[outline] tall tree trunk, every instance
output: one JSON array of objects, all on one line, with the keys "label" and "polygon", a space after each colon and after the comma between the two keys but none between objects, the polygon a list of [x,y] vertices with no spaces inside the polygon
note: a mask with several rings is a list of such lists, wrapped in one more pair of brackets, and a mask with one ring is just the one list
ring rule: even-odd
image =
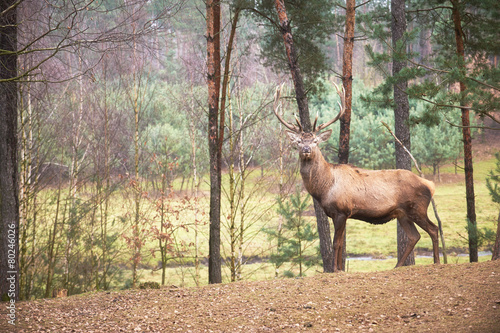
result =
[{"label": "tall tree trunk", "polygon": [[494,245],[492,252],[492,260],[496,260],[500,259],[500,211],[497,220],[497,226],[496,237]]},{"label": "tall tree trunk", "polygon": [[247,165],[245,160],[244,143],[245,145],[244,137],[244,133],[245,123],[241,105],[240,101],[238,108],[240,121],[239,136],[239,164],[240,186],[240,199],[239,197],[240,205],[240,217],[238,251],[237,278],[237,280],[241,280],[242,276],[243,258],[243,252],[244,238],[246,226],[245,224],[246,216],[246,199],[245,195],[246,171]]},{"label": "tall tree trunk", "polygon": [[230,235],[231,261],[230,265],[231,277],[232,282],[236,281],[236,248],[237,236],[235,222],[236,221],[235,214],[236,209],[235,202],[234,152],[234,147],[235,141],[233,127],[232,110],[230,96],[230,89],[229,84],[231,76],[231,57],[238,20],[241,9],[236,7],[234,14],[234,16],[231,22],[231,27],[229,39],[226,51],[223,80],[222,85],[222,94],[220,104],[221,116],[220,114],[219,135],[219,149],[218,154],[220,159],[222,159],[222,149],[226,108],[226,99],[228,100],[230,115],[229,133],[230,147],[230,169],[229,173],[230,181]]},{"label": "tall tree trunk", "polygon": [[[275,0],[275,4],[278,15],[281,31],[283,38],[289,65],[294,84],[299,113],[300,121],[302,126],[305,131],[312,131],[309,114],[308,103],[302,77],[299,66],[291,32],[290,22],[287,17],[286,9],[283,0]],[[320,251],[322,258],[324,272],[334,272],[333,260],[334,256],[329,223],[328,218],[323,210],[317,201],[314,199],[314,204],[318,231],[320,242]]]},{"label": "tall tree trunk", "polygon": [[20,239],[19,242],[19,271],[20,299],[27,299],[26,295],[30,292],[28,286],[30,283],[29,278],[30,264],[28,260],[28,233],[32,220],[29,215],[33,209],[32,195],[34,197],[32,182],[32,162],[33,158],[32,154],[32,130],[33,132],[32,122],[33,112],[32,114],[30,87],[29,78],[24,90],[19,86],[19,115],[20,135],[21,141],[18,149],[20,169],[19,170],[19,197],[20,209],[19,232]]},{"label": "tall tree trunk", "polygon": [[[227,87],[229,83],[231,54],[237,23],[241,9],[236,7],[231,28],[230,37],[227,46],[225,58],[225,68],[221,87],[220,30],[220,2],[207,1],[206,5],[207,11],[207,61],[209,100],[209,140],[211,191],[210,210],[210,229],[209,252],[209,283],[221,283],[220,232],[221,177],[222,147],[224,139],[225,109]],[[221,90],[223,95],[219,98]],[[220,99],[220,108],[218,104]]]},{"label": "tall tree trunk", "polygon": [[230,204],[229,223],[230,253],[230,266],[231,282],[236,281],[236,250],[237,240],[236,217],[236,200],[237,202],[235,191],[236,184],[235,175],[235,149],[236,139],[234,131],[233,116],[232,106],[231,102],[230,89],[228,89],[227,96],[228,100],[229,122],[228,126],[229,156],[229,206]]},{"label": "tall tree trunk", "polygon": [[[284,202],[286,194],[284,187],[285,172],[284,167],[284,157],[285,153],[284,144],[284,132],[283,127],[281,122],[278,122],[279,128],[279,140],[278,144],[279,152],[279,156],[278,160],[279,166],[279,196],[278,198],[279,202]],[[277,230],[277,245],[276,250],[278,254],[281,249],[282,245],[283,223],[284,218],[282,214],[279,214],[279,218]],[[279,277],[279,267],[282,265],[277,263],[275,265],[275,278]],[[283,112],[284,108],[282,106],[279,110],[281,116],[283,117]],[[276,109],[277,105],[275,104],[272,108]]]},{"label": "tall tree trunk", "polygon": [[344,39],[342,80],[345,91],[345,110],[340,119],[339,151],[338,153],[339,163],[344,164],[348,164],[349,155],[350,129],[352,102],[352,83],[353,79],[352,74],[352,64],[354,40],[355,14],[355,0],[347,0],[346,7],[346,22]]},{"label": "tall tree trunk", "polygon": [[222,283],[220,248],[220,217],[221,183],[221,161],[219,153],[219,126],[218,128],[220,82],[220,2],[209,0],[206,3],[207,40],[207,67],[208,101],[209,108],[208,117],[208,141],[210,161],[210,209],[209,218],[210,222],[209,241],[209,283]]},{"label": "tall tree trunk", "polygon": [[[159,209],[160,209],[160,235],[164,234],[166,225],[165,220],[165,204],[167,188],[166,183],[166,173],[168,172],[167,167],[167,163],[165,163],[163,171],[161,177],[161,195],[160,199],[161,201]],[[166,239],[164,245],[163,242],[162,237],[158,237],[159,245],[161,256],[161,270],[162,268],[161,285],[163,286],[165,285],[166,277],[166,273],[167,255],[166,248],[168,245]]]},{"label": "tall tree trunk", "polygon": [[[395,60],[406,54],[406,42],[403,35],[406,31],[405,0],[391,0],[391,25],[392,37],[393,59],[393,75],[397,76],[401,70],[406,67],[406,61]],[[409,118],[409,102],[406,92],[408,84],[406,79],[399,79],[394,85],[394,98],[395,134],[397,137],[410,152],[411,146],[409,127],[407,123]],[[396,160],[396,168],[401,169],[411,170],[411,159],[402,146],[395,142]],[[398,220],[397,229],[398,259],[401,258],[408,244],[409,240],[406,234],[400,225]],[[413,250],[404,263],[405,266],[416,264]]]},{"label": "tall tree trunk", "polygon": [[52,284],[56,259],[57,250],[56,245],[56,241],[59,231],[57,228],[60,214],[61,196],[62,188],[62,181],[60,178],[59,180],[56,203],[56,209],[54,217],[54,222],[53,227],[51,231],[49,231],[49,235],[47,259],[48,263],[47,272],[47,276],[45,290],[45,298],[49,298],[51,294]]},{"label": "tall tree trunk", "polygon": [[291,31],[290,21],[288,19],[284,2],[284,0],[276,0],[275,2],[276,10],[278,14],[279,22],[287,56],[289,66],[291,73],[296,95],[296,99],[299,111],[300,122],[305,132],[306,131],[312,131],[307,98],[305,91],[303,80],[298,62],[298,59]]},{"label": "tall tree trunk", "polygon": [[427,28],[420,30],[419,38],[420,56],[419,60],[421,64],[426,64],[428,63],[427,58],[431,55],[432,51],[431,36],[432,38],[432,30],[428,28]]},{"label": "tall tree trunk", "polygon": [[108,242],[107,237],[108,233],[107,229],[108,217],[110,186],[110,139],[109,132],[110,128],[109,123],[109,112],[107,102],[107,57],[103,63],[104,69],[104,120],[104,151],[105,179],[104,202],[104,211],[101,220],[101,230],[102,252],[102,282],[104,290],[108,289],[107,277],[108,273]]},{"label": "tall tree trunk", "polygon": [[[38,155],[35,150],[38,145],[34,144],[34,133],[36,123],[33,110],[30,79],[28,76],[27,82],[22,88],[18,87],[20,102],[19,104],[21,141],[18,150],[20,167],[19,194],[20,210],[19,233],[20,237],[19,242],[20,251],[19,258],[19,269],[20,299],[25,300],[30,298],[31,292],[31,285],[33,284],[34,252],[33,247],[36,242],[35,223],[36,225],[37,197],[37,178],[33,176],[35,166],[38,165],[35,160]],[[24,66],[31,66],[29,59],[26,59]],[[31,254],[28,246],[31,242]]]},{"label": "tall tree trunk", "polygon": [[10,299],[19,300],[19,282],[18,278],[19,260],[19,211],[17,155],[17,81],[1,81],[14,79],[17,74],[17,56],[16,52],[17,36],[16,0],[9,0],[0,2],[0,49],[5,50],[0,55],[0,190],[0,233],[1,237],[0,264],[0,270],[2,277],[0,281],[0,300]]},{"label": "tall tree trunk", "polygon": [[[355,16],[355,0],[347,0],[346,5],[346,21],[344,39],[342,80],[345,92],[345,110],[340,119],[339,150],[338,155],[340,164],[347,164],[349,157],[350,129],[352,102],[352,83],[353,79],[352,74],[352,64],[354,40]],[[346,256],[346,236],[347,232],[344,232],[342,263],[342,270],[345,270]]]},{"label": "tall tree trunk", "polygon": [[[134,144],[134,178],[135,182],[134,195],[134,215],[132,228],[133,242],[132,240],[133,248],[133,263],[132,288],[136,288],[138,280],[138,266],[140,258],[140,237],[139,233],[140,227],[140,217],[141,187],[139,177],[139,121],[140,117],[139,96],[140,75],[137,62],[137,46],[134,34],[133,44],[133,83],[132,99],[134,115],[134,136],[133,140]],[[133,28],[134,33],[136,28],[134,23]]]},{"label": "tall tree trunk", "polygon": [[191,80],[190,81],[190,93],[191,97],[190,104],[189,120],[190,124],[190,136],[192,156],[191,162],[193,175],[192,186],[192,195],[194,195],[195,204],[194,221],[194,242],[195,252],[194,256],[195,274],[194,278],[197,286],[199,285],[199,245],[198,236],[199,232],[198,217],[198,177],[196,155],[197,147],[196,143],[195,110],[195,102],[194,98],[192,74],[190,73]]},{"label": "tall tree trunk", "polygon": [[[473,177],[472,148],[470,126],[470,119],[469,110],[465,104],[466,86],[463,78],[459,83],[460,89],[461,99],[460,103],[462,116],[462,130],[464,146],[464,164],[466,188],[467,218],[468,222],[469,250],[469,258],[470,262],[478,262],[477,232],[474,188]],[[461,19],[460,8],[461,4],[459,0],[451,0],[452,6],[452,13],[454,25],[456,44],[456,50],[459,61],[459,71],[465,76],[466,69],[465,64],[465,57],[464,34],[461,25]]]}]

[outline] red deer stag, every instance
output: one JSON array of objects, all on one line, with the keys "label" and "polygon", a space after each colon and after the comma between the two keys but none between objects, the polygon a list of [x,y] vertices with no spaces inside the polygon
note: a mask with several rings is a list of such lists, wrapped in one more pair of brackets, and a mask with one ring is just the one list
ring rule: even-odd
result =
[{"label": "red deer stag", "polygon": [[344,111],[345,92],[336,87],[341,100],[339,114],[333,119],[328,122],[316,127],[317,117],[315,119],[312,132],[305,132],[296,117],[296,125],[286,122],[277,112],[281,89],[278,87],[275,97],[274,113],[282,124],[289,129],[287,133],[291,142],[299,150],[300,164],[300,171],[304,185],[308,192],[318,201],[325,212],[333,221],[335,231],[333,243],[334,255],[334,272],[342,269],[342,259],[343,241],[347,217],[375,224],[383,224],[393,219],[398,218],[403,229],[408,236],[409,243],[396,267],[401,267],[421,237],[414,224],[415,223],[428,233],[432,240],[434,263],[439,265],[438,227],[430,221],[427,215],[427,210],[435,189],[433,182],[424,179],[407,170],[364,170],[350,165],[327,163],[317,145],[331,137],[332,130],[320,131],[334,123],[340,118]]}]

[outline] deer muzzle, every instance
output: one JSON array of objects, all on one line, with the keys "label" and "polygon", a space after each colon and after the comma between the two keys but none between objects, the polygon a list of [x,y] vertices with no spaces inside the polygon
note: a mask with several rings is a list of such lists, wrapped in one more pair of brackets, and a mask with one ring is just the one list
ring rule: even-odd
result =
[{"label": "deer muzzle", "polygon": [[307,146],[303,146],[305,147],[302,147],[301,151],[301,155],[305,158],[307,159],[310,158],[312,151],[311,147]]}]

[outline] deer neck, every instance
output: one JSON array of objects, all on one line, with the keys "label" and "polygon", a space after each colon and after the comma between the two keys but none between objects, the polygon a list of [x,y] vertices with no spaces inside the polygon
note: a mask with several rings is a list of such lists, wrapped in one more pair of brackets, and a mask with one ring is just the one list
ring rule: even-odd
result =
[{"label": "deer neck", "polygon": [[300,171],[304,185],[308,192],[316,199],[321,202],[321,198],[326,195],[327,192],[333,182],[333,177],[330,171],[331,166],[324,158],[318,148],[314,153],[313,158],[306,160],[301,158],[300,165]]}]

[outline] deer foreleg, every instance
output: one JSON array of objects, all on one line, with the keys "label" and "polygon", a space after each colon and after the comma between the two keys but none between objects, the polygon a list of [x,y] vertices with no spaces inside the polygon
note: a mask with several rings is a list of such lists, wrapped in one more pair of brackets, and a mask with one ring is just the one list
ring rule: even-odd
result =
[{"label": "deer foreleg", "polygon": [[401,226],[405,232],[408,237],[409,241],[405,250],[402,256],[395,267],[401,267],[404,263],[416,244],[420,240],[420,235],[415,226],[413,222],[406,217],[403,217],[398,220]]},{"label": "deer foreleg", "polygon": [[334,257],[334,272],[343,271],[342,259],[343,249],[343,243],[345,231],[347,217],[342,214],[338,214],[333,220],[334,228],[335,230],[333,243]]}]

